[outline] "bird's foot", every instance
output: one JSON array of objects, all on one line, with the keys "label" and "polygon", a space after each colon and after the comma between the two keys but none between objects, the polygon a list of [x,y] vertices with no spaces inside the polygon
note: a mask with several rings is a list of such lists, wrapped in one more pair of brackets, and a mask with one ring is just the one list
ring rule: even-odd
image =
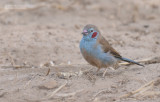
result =
[{"label": "bird's foot", "polygon": [[106,68],[102,76],[104,78],[107,72],[107,70]]}]

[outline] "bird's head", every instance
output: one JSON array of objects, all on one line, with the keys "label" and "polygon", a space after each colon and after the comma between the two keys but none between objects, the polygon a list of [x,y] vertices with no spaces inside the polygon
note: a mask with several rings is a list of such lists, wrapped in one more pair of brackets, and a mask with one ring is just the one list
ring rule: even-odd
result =
[{"label": "bird's head", "polygon": [[82,32],[83,36],[83,38],[89,40],[93,39],[97,39],[100,33],[98,29],[98,28],[94,25],[89,24],[85,26]]}]

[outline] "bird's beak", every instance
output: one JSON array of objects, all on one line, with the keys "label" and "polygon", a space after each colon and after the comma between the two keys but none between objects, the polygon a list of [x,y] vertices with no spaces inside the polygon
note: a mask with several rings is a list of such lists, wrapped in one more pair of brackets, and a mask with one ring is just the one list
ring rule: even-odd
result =
[{"label": "bird's beak", "polygon": [[87,30],[83,30],[82,34],[85,35],[89,34],[88,33],[88,31]]},{"label": "bird's beak", "polygon": [[83,35],[87,35],[89,33],[87,32],[82,32]]}]

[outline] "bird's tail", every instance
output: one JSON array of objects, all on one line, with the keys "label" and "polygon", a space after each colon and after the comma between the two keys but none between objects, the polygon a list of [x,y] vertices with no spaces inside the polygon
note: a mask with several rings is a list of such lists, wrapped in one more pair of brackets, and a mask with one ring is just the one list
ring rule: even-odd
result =
[{"label": "bird's tail", "polygon": [[145,66],[137,62],[127,58],[121,57],[120,59],[123,61],[136,64],[144,67]]}]

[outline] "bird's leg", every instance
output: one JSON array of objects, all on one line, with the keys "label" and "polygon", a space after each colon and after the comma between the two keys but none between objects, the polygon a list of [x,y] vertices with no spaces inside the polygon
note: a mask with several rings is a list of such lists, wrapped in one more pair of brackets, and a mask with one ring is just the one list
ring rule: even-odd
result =
[{"label": "bird's leg", "polygon": [[98,73],[100,69],[100,68],[99,66],[95,74],[98,75]]},{"label": "bird's leg", "polygon": [[96,72],[97,74],[100,69],[99,66]]},{"label": "bird's leg", "polygon": [[107,70],[106,68],[102,76],[104,78],[107,72]]}]

